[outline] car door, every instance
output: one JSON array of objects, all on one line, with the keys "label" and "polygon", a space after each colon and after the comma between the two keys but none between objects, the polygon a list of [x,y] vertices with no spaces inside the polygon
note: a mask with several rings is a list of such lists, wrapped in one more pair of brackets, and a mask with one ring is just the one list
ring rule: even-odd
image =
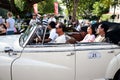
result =
[{"label": "car door", "polygon": [[106,69],[107,69],[109,63],[114,56],[115,56],[113,47],[111,47],[113,46],[107,43],[91,43],[81,44],[83,43],[79,44],[75,46],[76,52],[76,80],[100,80],[105,78]]},{"label": "car door", "polygon": [[13,61],[14,63],[14,60],[18,58],[20,56],[22,48],[19,46],[19,35],[8,35],[6,36],[0,36],[0,80],[12,80],[12,76],[11,78],[12,74],[11,75],[12,70],[12,66],[11,68]]},{"label": "car door", "polygon": [[0,80],[12,80],[12,76],[11,71],[12,73],[12,67],[11,67],[13,62],[14,62],[15,59],[19,57],[21,53],[19,52],[21,51],[15,51],[8,47],[7,46],[3,52],[1,49],[0,54]]},{"label": "car door", "polygon": [[13,80],[76,80],[74,79],[75,77],[75,58],[74,45],[68,44],[52,44],[50,45],[29,45],[25,47],[20,58],[15,61],[13,65]]}]

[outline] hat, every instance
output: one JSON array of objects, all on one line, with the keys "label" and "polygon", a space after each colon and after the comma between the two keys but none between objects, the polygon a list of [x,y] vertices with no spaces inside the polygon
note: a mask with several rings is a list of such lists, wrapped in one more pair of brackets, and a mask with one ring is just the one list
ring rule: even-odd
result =
[{"label": "hat", "polygon": [[45,13],[43,16],[47,16]]}]

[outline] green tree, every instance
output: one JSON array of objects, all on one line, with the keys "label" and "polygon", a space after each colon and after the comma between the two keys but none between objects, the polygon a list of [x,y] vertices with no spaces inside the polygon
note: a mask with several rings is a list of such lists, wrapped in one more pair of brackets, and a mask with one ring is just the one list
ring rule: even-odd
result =
[{"label": "green tree", "polygon": [[93,14],[97,15],[95,16],[100,16],[104,13],[108,12],[109,10],[109,8],[112,3],[112,1],[110,0],[103,0],[99,1],[96,1],[93,6]]},{"label": "green tree", "polygon": [[[97,0],[62,0],[63,2],[66,6],[69,14],[75,17],[77,17],[81,16],[79,17],[86,18],[84,17],[89,18],[92,12],[92,8],[93,10],[92,5],[93,5],[95,1],[99,1]],[[75,19],[76,19],[77,18],[75,18]]]},{"label": "green tree", "polygon": [[46,13],[54,13],[54,0],[44,0],[46,1],[39,2],[38,5],[38,11],[43,14]]}]

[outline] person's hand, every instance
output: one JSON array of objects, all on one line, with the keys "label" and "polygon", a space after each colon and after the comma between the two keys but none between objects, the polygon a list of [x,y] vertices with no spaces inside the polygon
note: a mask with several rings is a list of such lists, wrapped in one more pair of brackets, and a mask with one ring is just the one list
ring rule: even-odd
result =
[{"label": "person's hand", "polygon": [[41,43],[42,41],[41,37],[37,37],[34,39],[36,43]]}]

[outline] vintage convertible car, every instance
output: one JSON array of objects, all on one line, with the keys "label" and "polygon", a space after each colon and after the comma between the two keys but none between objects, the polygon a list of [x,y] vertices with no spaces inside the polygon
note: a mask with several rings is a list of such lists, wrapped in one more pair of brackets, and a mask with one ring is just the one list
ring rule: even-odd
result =
[{"label": "vintage convertible car", "polygon": [[[41,26],[37,27],[38,26],[32,26],[34,27],[29,27],[26,31],[26,32],[20,35],[4,36],[0,36],[0,80],[120,80],[120,46],[112,43],[85,43],[81,43],[79,42],[74,44],[66,43],[57,44],[55,43],[44,43],[44,38],[46,38],[46,31],[41,30]],[[37,43],[33,40],[38,36],[41,36],[43,39],[42,43]]]}]

